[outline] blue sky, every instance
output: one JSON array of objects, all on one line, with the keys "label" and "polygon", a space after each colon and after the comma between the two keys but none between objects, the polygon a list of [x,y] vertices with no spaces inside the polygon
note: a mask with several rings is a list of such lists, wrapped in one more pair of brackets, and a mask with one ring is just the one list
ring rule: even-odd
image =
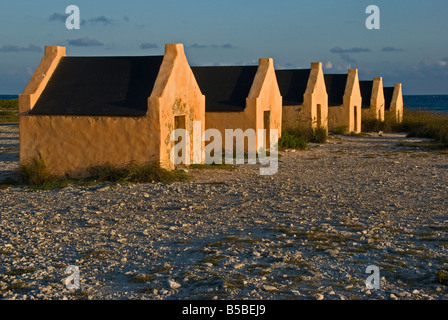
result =
[{"label": "blue sky", "polygon": [[[311,62],[322,61],[325,73],[344,73],[349,68],[359,68],[360,80],[370,80],[375,76],[382,76],[385,84],[389,86],[402,81],[404,94],[448,94],[448,0],[368,0],[279,0],[275,1],[259,0],[172,0],[154,1],[148,0],[110,1],[100,0],[91,1],[79,0],[65,1],[57,0],[0,0],[0,94],[14,94],[22,92],[42,57],[44,45],[57,45],[66,46],[68,56],[163,55],[165,43],[179,42],[184,44],[187,57],[191,65],[237,65],[256,64],[259,57],[272,57],[277,68],[309,68]],[[65,26],[65,10],[68,5],[76,5],[80,8],[82,24],[80,30],[68,30]],[[365,26],[365,21],[369,15],[365,13],[366,7],[373,4],[380,8],[380,30],[368,30]]]}]

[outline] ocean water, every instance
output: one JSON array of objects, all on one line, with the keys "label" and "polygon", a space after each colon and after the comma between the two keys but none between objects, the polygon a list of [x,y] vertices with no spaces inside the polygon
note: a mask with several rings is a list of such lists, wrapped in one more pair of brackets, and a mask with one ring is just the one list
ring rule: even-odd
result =
[{"label": "ocean water", "polygon": [[[434,112],[448,113],[448,95],[403,95],[404,107],[405,109],[414,110],[422,110]],[[5,99],[15,99],[19,96],[15,95],[0,95],[0,100]]]},{"label": "ocean water", "polygon": [[403,98],[404,108],[410,110],[422,110],[440,113],[448,113],[448,95],[404,95]]},{"label": "ocean water", "polygon": [[0,100],[15,99],[19,98],[18,97],[18,95],[0,95]]}]

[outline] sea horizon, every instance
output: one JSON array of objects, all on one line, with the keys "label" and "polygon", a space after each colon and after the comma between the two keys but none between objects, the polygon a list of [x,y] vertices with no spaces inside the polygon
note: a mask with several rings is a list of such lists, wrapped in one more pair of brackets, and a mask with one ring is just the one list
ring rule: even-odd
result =
[{"label": "sea horizon", "polygon": [[[403,95],[404,108],[408,110],[418,110],[435,112],[440,113],[448,113],[448,94],[424,94],[418,95],[414,94],[412,95]],[[0,100],[13,99],[18,99],[18,94],[0,94]]]}]

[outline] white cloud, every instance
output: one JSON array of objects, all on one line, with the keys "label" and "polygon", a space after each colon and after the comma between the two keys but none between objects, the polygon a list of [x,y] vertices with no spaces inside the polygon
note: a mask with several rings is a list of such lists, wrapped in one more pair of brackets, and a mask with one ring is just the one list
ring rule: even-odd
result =
[{"label": "white cloud", "polygon": [[423,58],[418,66],[416,66],[415,70],[420,70],[425,67],[439,68],[440,67],[444,68],[444,67],[448,66],[448,58],[444,58],[440,60],[436,61],[432,60],[428,58]]}]

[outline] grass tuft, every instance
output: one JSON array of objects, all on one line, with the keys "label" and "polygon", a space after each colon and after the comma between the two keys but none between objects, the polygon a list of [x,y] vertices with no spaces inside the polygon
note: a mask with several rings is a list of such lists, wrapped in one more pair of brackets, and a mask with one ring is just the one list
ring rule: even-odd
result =
[{"label": "grass tuft", "polygon": [[21,163],[19,169],[19,175],[22,183],[33,186],[44,185],[56,179],[54,175],[52,175],[50,171],[47,167],[43,159],[39,158],[26,163]]},{"label": "grass tuft", "polygon": [[312,137],[310,142],[319,143],[324,143],[327,141],[328,137],[328,134],[327,129],[328,128],[319,126],[319,127],[313,129],[312,133]]},{"label": "grass tuft", "polygon": [[189,179],[185,172],[178,170],[169,171],[162,168],[156,164],[150,163],[141,166],[133,164],[126,167],[118,167],[108,164],[104,166],[91,168],[90,171],[92,178],[100,182],[121,182],[142,183],[161,182],[169,184],[178,181],[183,181]]},{"label": "grass tuft", "polygon": [[152,163],[139,166],[132,164],[126,167],[116,167],[109,164],[102,166],[89,169],[91,175],[89,178],[79,179],[61,178],[53,175],[42,158],[20,164],[18,172],[18,180],[10,177],[0,182],[1,186],[16,185],[25,185],[37,190],[60,189],[73,184],[82,186],[91,185],[95,183],[109,182],[114,183],[144,183],[161,182],[169,184],[174,182],[187,180],[188,176],[185,172],[177,170],[170,171],[164,169],[157,165]]},{"label": "grass tuft", "polygon": [[337,127],[332,130],[334,134],[338,135],[342,135],[346,133],[347,131],[347,127],[345,126],[339,126]]},{"label": "grass tuft", "polygon": [[306,149],[308,145],[306,138],[304,135],[304,133],[297,129],[292,129],[290,130],[284,130],[282,131],[282,135],[278,142],[279,149],[284,149],[288,148],[297,149]]},{"label": "grass tuft", "polygon": [[280,139],[278,144],[279,148],[306,149],[308,147],[308,143],[324,143],[328,140],[328,135],[326,127],[320,127],[322,126],[312,129],[308,128],[298,127],[282,131],[282,135]]},{"label": "grass tuft", "polygon": [[448,272],[445,270],[441,270],[440,272],[436,272],[436,275],[437,281],[443,285],[448,285]]},{"label": "grass tuft", "polygon": [[25,185],[29,187],[33,190],[40,190],[61,189],[66,187],[76,180],[65,178],[59,178],[54,175],[50,171],[42,158],[38,158],[40,159],[35,159],[26,163],[21,163],[19,167],[18,174],[18,181],[11,177],[6,181],[1,182],[4,184],[15,185]]}]

